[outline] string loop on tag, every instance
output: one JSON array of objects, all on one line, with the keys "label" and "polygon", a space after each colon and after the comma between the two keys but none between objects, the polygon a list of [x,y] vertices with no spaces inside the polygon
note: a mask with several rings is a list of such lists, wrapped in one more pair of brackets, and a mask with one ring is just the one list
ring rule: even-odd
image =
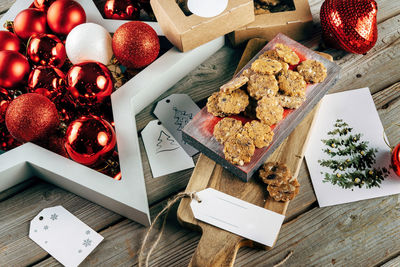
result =
[{"label": "string loop on tag", "polygon": [[140,249],[138,261],[139,261],[139,267],[143,267],[143,256],[146,243],[148,238],[149,238],[150,234],[156,223],[160,217],[164,212],[166,212],[165,217],[164,217],[160,231],[156,240],[151,247],[149,251],[146,256],[144,266],[147,267],[149,266],[149,259],[153,251],[158,244],[160,240],[165,227],[166,222],[170,209],[175,203],[181,199],[186,198],[194,199],[201,204],[201,200],[196,193],[197,192],[180,192],[168,201],[166,206],[159,212],[150,226],[144,238]]}]

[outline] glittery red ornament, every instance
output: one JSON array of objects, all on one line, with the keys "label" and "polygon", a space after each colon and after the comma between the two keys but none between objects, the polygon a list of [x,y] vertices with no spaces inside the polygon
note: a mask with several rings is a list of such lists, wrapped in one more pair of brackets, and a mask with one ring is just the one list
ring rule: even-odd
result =
[{"label": "glittery red ornament", "polygon": [[104,6],[104,11],[105,17],[109,19],[122,20],[138,20],[140,15],[140,11],[138,6],[134,1],[130,0],[107,0]]},{"label": "glittery red ornament", "polygon": [[12,100],[11,96],[8,91],[3,88],[0,88],[0,124],[3,124],[5,121],[5,117],[6,111],[8,107]]},{"label": "glittery red ornament", "polygon": [[75,121],[70,124],[67,130],[65,140],[65,147],[71,159],[81,164],[88,166],[96,166],[109,157],[113,153],[116,143],[116,135],[111,125],[106,121],[96,116],[84,116]]},{"label": "glittery red ornament", "polygon": [[14,31],[17,36],[24,40],[28,40],[34,33],[44,33],[47,31],[46,16],[45,12],[38,9],[33,8],[29,8],[22,11],[15,17],[13,25]]},{"label": "glittery red ornament", "polygon": [[27,54],[28,58],[33,65],[37,65],[50,66],[60,67],[64,64],[66,57],[66,53],[65,46],[59,38],[54,35],[50,34],[34,34],[29,41],[27,48]]},{"label": "glittery red ornament", "polygon": [[112,44],[114,53],[115,56],[122,65],[131,68],[142,68],[153,62],[158,56],[160,48],[159,38],[153,28],[145,23],[137,21],[133,21],[124,24],[118,28],[114,35]]},{"label": "glittery red ornament", "polygon": [[400,177],[400,142],[393,150],[392,152],[391,159],[393,169],[398,176]]},{"label": "glittery red ornament", "polygon": [[10,50],[18,52],[20,50],[21,46],[21,42],[17,35],[8,31],[1,30],[0,33],[0,51],[6,50]]},{"label": "glittery red ornament", "polygon": [[101,103],[106,97],[111,95],[113,88],[112,76],[110,72],[106,66],[100,63],[96,62],[84,62],[79,64],[74,65],[68,72],[66,78],[67,88],[73,98],[74,102],[80,105],[90,106],[97,103]]},{"label": "glittery red ornament", "polygon": [[34,6],[39,9],[42,10],[47,10],[50,6],[55,0],[34,0]]},{"label": "glittery red ornament", "polygon": [[353,53],[364,54],[372,48],[376,43],[378,34],[377,25],[377,3],[373,0],[326,0],[321,7],[320,18],[324,40],[329,44],[337,48]]},{"label": "glittery red ornament", "polygon": [[55,33],[61,35],[67,35],[72,29],[78,25],[86,22],[86,14],[84,10],[81,5],[77,2],[72,0],[58,0],[52,3],[47,12],[47,22],[51,30]]},{"label": "glittery red ornament", "polygon": [[19,53],[15,51],[3,50],[5,51],[0,51],[0,87],[3,87],[7,89],[15,87],[24,84],[28,75],[30,70],[30,66],[28,61],[26,57]]},{"label": "glittery red ornament", "polygon": [[6,126],[11,135],[20,142],[31,142],[42,141],[49,137],[53,131],[57,128],[60,122],[58,116],[57,110],[54,104],[47,98],[39,94],[31,93],[27,93],[18,97],[11,102],[6,113]]},{"label": "glittery red ornament", "polygon": [[28,92],[41,94],[47,97],[51,100],[54,101],[58,96],[62,95],[65,91],[65,76],[63,72],[59,69],[55,67],[49,66],[39,66],[32,70],[29,76],[28,81]]}]

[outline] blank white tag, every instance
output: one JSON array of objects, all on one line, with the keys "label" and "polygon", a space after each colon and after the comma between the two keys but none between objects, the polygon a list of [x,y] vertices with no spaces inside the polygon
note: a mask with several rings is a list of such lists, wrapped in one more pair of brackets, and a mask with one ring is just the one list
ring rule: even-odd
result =
[{"label": "blank white tag", "polygon": [[228,0],[188,0],[187,5],[189,10],[194,14],[203,17],[213,17],[218,15],[223,12],[226,8],[228,4]]},{"label": "blank white tag", "polygon": [[225,230],[267,246],[272,247],[277,238],[284,219],[283,215],[274,212],[255,205],[228,195],[212,188],[208,188],[196,193],[202,202],[193,199],[190,205],[195,218]]},{"label": "blank white tag", "polygon": [[78,266],[97,246],[104,238],[61,206],[54,206],[56,207],[47,208],[42,211],[30,222],[29,237],[63,265],[69,267]]}]

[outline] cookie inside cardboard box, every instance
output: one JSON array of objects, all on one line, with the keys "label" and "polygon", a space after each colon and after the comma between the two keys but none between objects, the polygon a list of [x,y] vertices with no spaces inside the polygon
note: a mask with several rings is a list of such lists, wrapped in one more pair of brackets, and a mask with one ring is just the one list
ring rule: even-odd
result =
[{"label": "cookie inside cardboard box", "polygon": [[[313,108],[337,80],[340,67],[295,41],[282,34],[278,34],[275,38],[266,45],[244,68],[237,73],[232,81],[221,87],[221,92],[213,94],[208,101],[208,107],[204,107],[184,129],[183,134],[184,140],[246,182],[252,175]],[[214,130],[217,124],[217,131],[224,132],[224,128],[238,128],[238,132],[232,131],[227,133],[234,136],[227,139],[231,140],[227,144],[220,135],[214,136]],[[213,102],[223,109],[222,115],[212,111]],[[260,82],[268,85],[263,88],[257,88]],[[279,54],[275,61],[272,57],[279,50]],[[263,136],[257,145],[257,137]],[[242,82],[244,87],[237,88]],[[266,128],[265,123],[270,127],[270,131]],[[229,119],[222,119],[228,114]]]},{"label": "cookie inside cardboard box", "polygon": [[295,10],[294,0],[254,0],[254,7],[255,15],[256,15],[281,12],[291,11]]}]

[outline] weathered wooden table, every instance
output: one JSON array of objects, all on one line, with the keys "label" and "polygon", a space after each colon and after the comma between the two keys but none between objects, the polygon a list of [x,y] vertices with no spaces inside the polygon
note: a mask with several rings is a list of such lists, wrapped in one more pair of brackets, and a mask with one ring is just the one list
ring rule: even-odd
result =
[{"label": "weathered wooden table", "polygon": [[[306,166],[304,163],[298,176],[301,184],[300,195],[290,203],[286,219],[279,236],[279,240],[273,250],[267,252],[254,249],[240,249],[235,266],[271,266],[283,259],[290,250],[294,252],[285,266],[373,266],[377,265],[392,266],[400,266],[400,203],[398,195],[326,208],[318,207]],[[57,266],[58,262],[27,237],[29,222],[41,209],[57,205],[62,205],[106,238],[84,262],[82,266],[92,265],[105,266],[132,266],[137,264],[138,251],[147,228],[62,189],[37,179],[33,179],[0,193],[0,266],[23,266],[27,265],[50,266]],[[364,87],[369,87],[391,144],[400,143],[400,129],[392,124],[399,121],[400,105],[400,2],[391,0],[377,0],[378,6],[379,37],[376,46],[365,56],[349,54],[332,49],[324,50],[334,56],[343,69],[340,81],[330,92],[335,92]],[[231,78],[244,48],[233,48],[225,46],[158,99],[161,99],[172,93],[186,93],[200,103],[222,84]],[[176,221],[176,207],[170,214],[163,237],[150,261],[151,266],[187,266],[199,240],[199,234],[181,227]],[[156,179],[152,179],[144,148],[141,142],[142,157],[149,201],[153,217],[165,204],[168,198],[185,188],[192,170],[184,171]],[[306,44],[316,49],[320,40],[319,11],[323,0],[309,0],[315,23],[315,37]],[[139,131],[151,120],[156,119],[152,113],[154,105],[150,105],[136,117]],[[1,15],[15,2],[10,0],[1,0],[0,5]]]}]

